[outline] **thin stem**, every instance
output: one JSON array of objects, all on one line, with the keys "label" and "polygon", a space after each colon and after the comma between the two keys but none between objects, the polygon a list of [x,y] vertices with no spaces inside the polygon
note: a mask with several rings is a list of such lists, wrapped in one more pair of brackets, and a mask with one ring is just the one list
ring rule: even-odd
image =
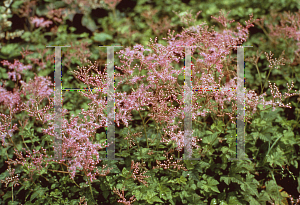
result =
[{"label": "thin stem", "polygon": [[148,122],[151,118],[150,118],[146,121],[146,125]]},{"label": "thin stem", "polygon": [[[156,128],[157,134],[161,135],[161,132],[160,132],[158,124],[155,122],[156,124]],[[158,151],[160,142],[160,138],[159,140],[158,138],[156,146],[156,151]]]},{"label": "thin stem", "polygon": [[45,177],[41,175],[40,176],[42,177],[47,181],[49,182],[49,180]]},{"label": "thin stem", "polygon": [[[20,137],[21,136],[23,143],[28,150],[29,150],[29,149],[26,143],[25,143],[23,135],[21,133]],[[22,132],[24,130],[24,126],[22,126],[22,124],[19,119],[19,123],[20,123],[22,127]]]},{"label": "thin stem", "polygon": [[264,86],[265,84],[269,78],[269,76],[273,68],[272,66],[271,69],[270,69],[267,77],[264,83]]},{"label": "thin stem", "polygon": [[88,181],[89,182],[89,186],[91,194],[93,201],[95,201],[94,197],[92,192],[91,183],[92,182]]},{"label": "thin stem", "polygon": [[116,21],[117,17],[116,19],[116,13],[114,8],[112,11],[113,11],[113,16]]},{"label": "thin stem", "polygon": [[[66,171],[60,171],[56,170],[48,169],[49,171],[61,173],[65,173],[70,174],[70,172]],[[84,175],[78,174],[75,173],[75,175],[78,175],[82,176]],[[64,162],[63,164],[65,165]]]},{"label": "thin stem", "polygon": [[[132,135],[135,140],[137,143],[138,149],[139,147],[139,143],[134,135]],[[130,128],[128,126],[129,133],[131,134]]]},{"label": "thin stem", "polygon": [[63,173],[70,173],[65,171],[60,171],[56,170],[48,169],[49,171]]},{"label": "thin stem", "polygon": [[146,130],[146,126],[144,120],[144,119],[141,114],[139,109],[138,111],[140,116],[142,120],[145,134],[146,140],[147,148],[149,148],[148,141],[147,133]]},{"label": "thin stem", "polygon": [[256,68],[258,72],[261,86],[261,95],[263,92],[263,88],[261,75],[259,71],[259,69],[257,63],[255,63]]}]

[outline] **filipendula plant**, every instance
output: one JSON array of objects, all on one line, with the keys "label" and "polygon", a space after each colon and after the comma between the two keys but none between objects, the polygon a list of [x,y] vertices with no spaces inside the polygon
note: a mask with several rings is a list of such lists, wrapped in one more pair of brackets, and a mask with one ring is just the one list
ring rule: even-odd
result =
[{"label": "filipendula plant", "polygon": [[[87,111],[82,109],[79,116],[70,115],[69,119],[64,119],[69,110],[63,109],[62,137],[63,160],[57,161],[50,158],[53,154],[54,124],[53,83],[47,78],[38,75],[26,82],[20,79],[24,69],[31,69],[18,62],[12,63],[5,61],[1,62],[15,72],[8,77],[13,81],[20,80],[21,88],[16,87],[13,91],[8,91],[1,85],[1,134],[3,153],[7,160],[9,175],[14,176],[14,172],[9,171],[12,165],[16,166],[21,178],[6,178],[7,186],[24,183],[22,187],[25,191],[27,198],[18,198],[22,189],[17,190],[17,195],[13,188],[5,193],[4,202],[17,200],[23,203],[55,203],[68,203],[68,197],[74,197],[74,191],[87,198],[88,204],[115,204],[119,202],[126,204],[152,204],[156,202],[175,204],[205,204],[214,202],[216,198],[224,204],[258,204],[272,200],[278,204],[285,196],[281,195],[271,170],[272,179],[266,183],[266,191],[258,192],[259,183],[254,177],[256,162],[227,160],[235,154],[235,128],[236,92],[230,89],[237,86],[236,66],[231,56],[235,46],[239,45],[247,40],[248,30],[255,20],[250,19],[245,26],[238,24],[236,28],[227,29],[230,22],[222,13],[216,20],[222,24],[224,30],[217,32],[205,25],[195,25],[176,35],[169,33],[167,47],[151,41],[148,50],[141,45],[119,51],[121,66],[115,67],[124,74],[115,74],[117,82],[115,96],[115,122],[118,127],[124,125],[122,134],[118,133],[117,142],[123,145],[121,153],[116,150],[116,156],[125,158],[124,162],[106,162],[100,159],[100,154],[105,147],[105,143],[99,143],[103,138],[99,137],[97,130],[105,127],[107,113],[105,112],[107,75],[100,71],[96,62],[73,72],[76,77],[89,87],[104,88],[103,94],[89,92],[79,92],[90,101]],[[200,46],[192,49],[193,60],[193,87],[220,87],[229,89],[215,92],[194,92],[192,99],[192,120],[195,125],[192,141],[195,157],[201,157],[201,161],[183,161],[174,158],[181,158],[184,145],[184,133],[183,129],[184,115],[184,87],[182,78],[185,68],[177,66],[184,57],[184,49],[175,45]],[[272,113],[279,107],[291,107],[282,103],[282,98],[277,99],[278,89],[275,94],[270,83],[273,100],[265,101],[266,92],[258,96],[253,90],[245,90],[246,122],[261,125],[268,123],[267,130],[260,129],[258,132],[274,133],[278,128],[271,123],[275,116],[268,116],[269,121],[262,121],[263,113]],[[282,136],[267,134],[260,138],[270,143],[266,158],[260,163],[269,162],[271,169],[286,162],[285,150],[275,145],[280,140],[283,144],[294,143],[294,135],[285,129]],[[18,112],[26,112],[32,122],[12,123]],[[42,145],[35,133],[26,128],[27,123],[32,126],[42,126]],[[17,139],[14,134],[22,126],[26,132]],[[131,89],[125,93],[120,91],[122,85],[128,85]],[[251,143],[251,154],[259,151],[255,144]],[[6,154],[9,148],[15,148],[14,156]],[[135,120],[140,120],[141,125],[130,124]],[[232,73],[226,81],[225,71]],[[57,189],[59,183],[65,184],[63,189]],[[70,195],[63,199],[68,187]],[[144,55],[144,51],[151,51],[149,55]],[[139,62],[132,67],[131,62]],[[51,187],[42,184],[52,183]],[[261,117],[253,118],[259,113]],[[36,145],[39,149],[32,149]],[[279,59],[280,65],[283,60]]]}]

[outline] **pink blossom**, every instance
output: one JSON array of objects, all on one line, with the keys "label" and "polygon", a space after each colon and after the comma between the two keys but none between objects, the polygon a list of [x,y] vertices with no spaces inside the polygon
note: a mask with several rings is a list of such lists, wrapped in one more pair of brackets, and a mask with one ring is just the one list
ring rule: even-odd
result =
[{"label": "pink blossom", "polygon": [[[26,65],[28,66],[23,65],[19,60],[14,60],[14,64],[12,64],[6,60],[4,60],[0,62],[4,65],[8,65],[9,67],[9,69],[13,70],[12,72],[8,72],[9,78],[13,80],[13,81],[20,80],[21,78],[21,73],[25,70],[32,69],[32,66],[30,65]],[[17,80],[16,78],[17,75]]]},{"label": "pink blossom", "polygon": [[31,17],[31,23],[36,25],[34,26],[37,27],[49,27],[49,24],[50,26],[53,22],[49,20],[45,21],[44,18],[38,18],[36,15],[35,17]]}]

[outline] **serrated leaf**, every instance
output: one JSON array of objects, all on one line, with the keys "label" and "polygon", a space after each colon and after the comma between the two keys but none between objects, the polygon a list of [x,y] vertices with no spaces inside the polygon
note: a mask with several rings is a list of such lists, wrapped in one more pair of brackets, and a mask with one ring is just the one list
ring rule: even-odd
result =
[{"label": "serrated leaf", "polygon": [[124,185],[120,183],[119,182],[116,186],[116,189],[122,190],[124,187]]},{"label": "serrated leaf", "polygon": [[153,204],[153,202],[159,202],[163,203],[163,201],[157,196],[155,196],[149,200],[146,200],[151,204]]},{"label": "serrated leaf", "polygon": [[208,181],[208,185],[211,186],[217,185],[220,183],[218,181],[211,177],[209,177],[207,181]]},{"label": "serrated leaf", "polygon": [[234,205],[241,204],[237,199],[235,196],[230,196],[230,197],[228,201],[228,205]]},{"label": "serrated leaf", "polygon": [[139,190],[135,190],[134,189],[133,194],[137,200],[138,200],[142,199],[143,195]]},{"label": "serrated leaf", "polygon": [[199,178],[199,173],[198,175],[197,171],[193,170],[190,172],[189,171],[189,175],[188,175],[190,179],[194,180],[199,182],[200,181]]},{"label": "serrated leaf", "polygon": [[146,196],[144,196],[144,199],[147,200],[148,203],[153,204],[153,202],[162,202],[159,197],[155,196],[156,195],[158,194],[152,190],[149,191],[148,189]]},{"label": "serrated leaf", "polygon": [[176,182],[179,184],[186,184],[187,179],[185,177],[181,176],[179,177],[181,178],[176,178]]},{"label": "serrated leaf", "polygon": [[224,181],[227,185],[229,185],[231,181],[230,182],[230,177],[225,176],[221,176],[220,179],[220,181]]},{"label": "serrated leaf", "polygon": [[249,201],[251,205],[253,204],[254,205],[260,205],[260,204],[256,199],[251,196],[249,196]]},{"label": "serrated leaf", "polygon": [[126,177],[129,172],[125,167],[124,167],[122,171],[122,176],[125,177]]}]

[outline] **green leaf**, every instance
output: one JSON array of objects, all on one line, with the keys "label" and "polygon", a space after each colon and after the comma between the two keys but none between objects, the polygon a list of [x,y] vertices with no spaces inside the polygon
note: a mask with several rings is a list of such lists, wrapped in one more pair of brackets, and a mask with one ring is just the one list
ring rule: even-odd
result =
[{"label": "green leaf", "polygon": [[203,137],[203,138],[202,142],[208,144],[209,144],[213,143],[214,145],[219,141],[215,140],[218,134],[217,132],[215,133],[209,132],[211,131],[206,131],[206,133],[212,133],[207,136]]},{"label": "green leaf", "polygon": [[241,185],[241,188],[248,193],[250,193],[252,195],[257,195],[255,196],[259,197],[257,187],[258,189],[259,183],[254,177],[255,176],[249,173],[248,173],[246,177],[246,181],[245,183]]},{"label": "green leaf", "polygon": [[122,176],[125,177],[126,177],[129,172],[125,167],[124,167],[122,171]]},{"label": "green leaf", "polygon": [[12,195],[10,194],[12,194],[11,191],[7,191],[2,197],[3,200],[9,199],[10,197],[10,200]]},{"label": "green leaf", "polygon": [[121,34],[123,34],[127,32],[128,32],[129,28],[130,30],[130,25],[125,25],[118,27],[117,31]]},{"label": "green leaf", "polygon": [[94,32],[97,28],[97,26],[94,21],[90,16],[91,15],[84,15],[82,18],[81,22],[83,26],[87,27],[90,31]]},{"label": "green leaf", "polygon": [[26,41],[27,42],[29,42],[31,38],[30,39],[31,35],[31,32],[27,31],[26,31],[22,34],[21,39],[22,39]]},{"label": "green leaf", "polygon": [[148,189],[146,196],[144,198],[148,203],[153,204],[155,202],[164,202],[159,198],[160,197],[154,196],[158,194],[152,190],[149,191]]},{"label": "green leaf", "polygon": [[25,2],[21,1],[16,0],[18,1],[13,1],[12,5],[11,3],[11,8],[16,9],[20,8],[20,6]]},{"label": "green leaf", "polygon": [[56,184],[52,184],[51,187],[51,189],[55,189],[56,188]]},{"label": "green leaf", "polygon": [[196,190],[197,186],[194,184],[192,184],[191,187],[193,190]]},{"label": "green leaf", "polygon": [[208,185],[217,185],[220,183],[218,181],[211,177],[209,177],[207,181],[208,181]]},{"label": "green leaf", "polygon": [[217,205],[218,204],[216,199],[214,199],[216,198],[212,199],[210,205]]},{"label": "green leaf", "polygon": [[210,187],[211,190],[215,192],[220,193],[220,192],[217,187],[218,186],[214,186]]},{"label": "green leaf", "polygon": [[222,200],[221,202],[220,200],[220,205],[228,205],[226,202]]},{"label": "green leaf", "polygon": [[230,196],[230,197],[228,201],[228,205],[234,205],[241,204],[237,199],[235,196]]},{"label": "green leaf", "polygon": [[135,197],[137,200],[138,201],[143,198],[143,194],[138,190],[135,190],[132,192]]},{"label": "green leaf", "polygon": [[119,182],[116,186],[116,189],[122,190],[124,187],[124,185],[120,183]]},{"label": "green leaf", "polygon": [[176,182],[179,184],[186,184],[187,179],[185,177],[181,176],[179,177],[181,178],[176,178]]},{"label": "green leaf", "polygon": [[30,198],[30,202],[31,202],[36,198],[39,196],[42,196],[43,194],[43,190],[39,189],[33,193]]},{"label": "green leaf", "polygon": [[190,170],[194,169],[194,163],[196,163],[192,161],[194,160],[184,160],[184,164],[185,164],[187,169]]},{"label": "green leaf", "polygon": [[[158,196],[154,196],[153,198],[150,199],[150,200],[147,200],[150,204],[153,204],[153,202],[160,202],[163,203],[163,201]],[[152,202],[152,203],[151,203]]]},{"label": "green leaf", "polygon": [[164,200],[172,199],[172,194],[171,190],[167,187],[161,184],[159,184],[157,190],[158,192],[159,190],[160,198],[166,199]]},{"label": "green leaf", "polygon": [[19,56],[19,54],[18,49],[19,45],[15,43],[11,43],[9,44],[8,44],[2,47],[1,49],[1,53],[5,55],[8,55],[9,58],[13,58],[14,57]]},{"label": "green leaf", "polygon": [[227,185],[229,185],[231,181],[230,178],[230,177],[225,176],[221,176],[220,179],[220,181],[224,181]]},{"label": "green leaf", "polygon": [[17,201],[10,201],[9,200],[8,205],[16,205],[21,204]]},{"label": "green leaf", "polygon": [[251,205],[253,204],[254,205],[260,205],[260,204],[256,199],[251,196],[248,197],[248,201],[249,201]]},{"label": "green leaf", "polygon": [[105,33],[94,33],[94,36],[91,38],[95,41],[98,42],[105,42],[107,40],[111,40],[114,38],[110,35]]}]

